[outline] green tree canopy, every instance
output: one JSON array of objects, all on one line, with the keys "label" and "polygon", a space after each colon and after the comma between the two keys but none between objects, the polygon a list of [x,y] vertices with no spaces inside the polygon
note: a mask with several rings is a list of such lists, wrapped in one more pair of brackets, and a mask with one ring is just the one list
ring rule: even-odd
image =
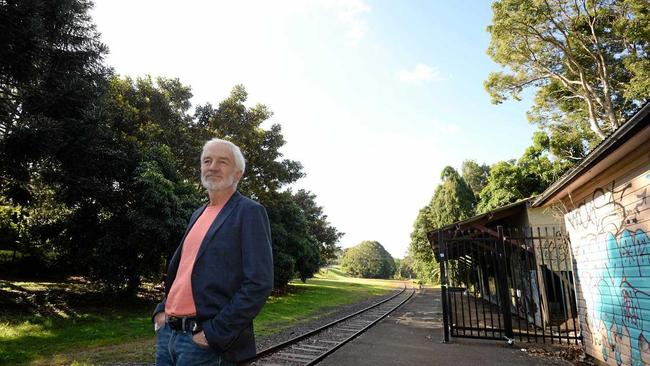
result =
[{"label": "green tree canopy", "polygon": [[265,105],[246,107],[247,93],[243,86],[235,86],[229,97],[219,103],[216,109],[210,104],[199,106],[191,113],[191,89],[174,78],[120,78],[102,63],[106,50],[88,14],[92,2],[84,0],[29,1],[0,1],[0,240],[14,243],[14,248],[39,263],[28,268],[51,269],[62,275],[71,274],[90,276],[113,290],[133,294],[143,279],[159,280],[167,259],[179,243],[190,215],[207,197],[199,183],[199,157],[203,143],[214,136],[228,139],[240,146],[247,160],[247,169],[238,189],[266,205],[271,220],[277,287],[284,287],[295,275],[305,280],[335,256],[337,240],[343,235],[332,227],[310,191],[281,190],[304,175],[300,162],[282,158],[280,150],[285,142],[279,125],[261,126],[273,115]]},{"label": "green tree canopy", "polygon": [[274,279],[276,288],[284,288],[294,277],[299,276],[303,281],[312,276],[319,269],[320,257],[318,243],[310,239],[309,226],[307,218],[291,192],[286,190],[285,192],[274,192],[267,195],[266,205],[271,225],[273,243],[274,267]]},{"label": "green tree canopy", "polygon": [[[99,40],[99,36],[87,13],[91,5],[90,1],[76,0],[48,1],[41,0],[25,1],[4,1],[0,3],[0,193],[15,204],[25,204],[33,200],[33,191],[30,187],[35,169],[40,171],[42,179],[61,185],[62,191],[56,190],[60,196],[65,196],[70,201],[78,201],[81,187],[68,186],[66,181],[68,174],[78,171],[80,156],[97,157],[93,146],[100,145],[105,137],[98,122],[100,116],[99,101],[106,90],[106,78],[109,70],[101,63],[107,49]],[[84,143],[71,143],[70,137]]]},{"label": "green tree canopy", "polygon": [[273,115],[267,106],[260,104],[250,107],[245,106],[248,95],[243,85],[236,85],[227,99],[220,102],[216,110],[210,104],[197,107],[196,118],[198,126],[205,126],[204,139],[215,136],[229,140],[238,145],[247,160],[246,171],[237,189],[245,194],[257,199],[266,206],[272,226],[275,275],[275,287],[284,288],[296,275],[304,281],[318,271],[319,267],[333,258],[337,243],[342,234],[330,225],[321,207],[316,204],[314,194],[305,190],[280,192],[281,188],[296,181],[304,175],[301,164],[295,160],[284,159],[280,149],[285,143],[279,124],[272,124],[267,130],[261,125]]},{"label": "green tree canopy", "polygon": [[[133,295],[143,278],[156,278],[164,264],[165,257],[171,253],[183,234],[187,218],[200,203],[201,195],[194,174],[184,173],[190,155],[198,156],[198,150],[183,152],[181,146],[198,145],[186,129],[189,119],[187,113],[191,93],[176,80],[143,78],[135,81],[128,78],[123,79],[113,76],[108,79],[107,93],[100,99],[102,114],[100,120],[96,122],[94,139],[75,140],[79,135],[61,135],[62,143],[77,149],[89,149],[68,162],[71,168],[61,172],[61,176],[51,174],[45,169],[34,169],[35,200],[28,207],[31,245],[43,248],[60,272],[89,275],[113,291],[125,291]],[[91,146],[83,147],[87,141]]]},{"label": "green tree canopy", "polygon": [[248,95],[243,85],[237,85],[232,90],[229,96],[221,102],[215,111],[210,105],[199,107],[200,121],[206,121],[207,129],[207,137],[218,137],[230,140],[239,146],[247,161],[247,169],[238,188],[243,192],[257,199],[264,201],[266,194],[277,191],[282,187],[293,182],[304,176],[301,164],[296,161],[282,158],[281,148],[285,143],[280,124],[272,124],[269,129],[262,128],[261,124],[272,117],[273,113],[266,105],[258,104],[250,108],[245,106]]},{"label": "green tree canopy", "polygon": [[[650,93],[650,30],[647,0],[574,0],[500,0],[493,3],[493,24],[487,28],[492,36],[488,52],[494,61],[505,67],[506,71],[491,73],[484,84],[496,104],[510,97],[517,99],[524,88],[533,87],[537,90],[534,106],[529,114],[530,120],[539,124],[554,139],[561,139],[567,132],[574,138],[569,145],[576,148],[576,139],[590,147],[620,125]],[[584,148],[577,157],[574,152],[554,149],[553,153],[562,158],[568,154],[576,159],[584,156]],[[554,148],[561,144],[555,141]]]},{"label": "green tree canopy", "polygon": [[402,279],[412,279],[417,277],[414,267],[414,262],[412,257],[407,255],[402,259],[395,259],[395,267],[396,265],[395,274],[395,278]]},{"label": "green tree canopy", "polygon": [[447,166],[441,172],[441,182],[436,188],[433,196],[429,204],[420,210],[414,224],[409,247],[409,255],[413,257],[415,271],[419,278],[431,282],[439,282],[439,267],[427,237],[428,232],[457,221],[471,217],[474,213],[475,198],[474,194],[467,184],[454,168]]},{"label": "green tree canopy", "polygon": [[266,195],[267,199],[265,203],[271,224],[273,240],[275,283],[276,288],[283,288],[296,276],[303,281],[313,276],[327,261],[335,259],[337,248],[336,243],[343,234],[339,232],[327,222],[326,217],[322,212],[322,208],[315,203],[315,195],[303,190],[293,193],[291,189]]},{"label": "green tree canopy", "polygon": [[308,226],[309,240],[318,244],[320,255],[320,260],[319,265],[322,266],[329,264],[336,260],[340,248],[336,245],[344,233],[340,232],[328,222],[327,217],[324,213],[322,208],[315,203],[316,195],[303,189],[299,189],[293,196],[295,201],[301,209],[307,220]]},{"label": "green tree canopy", "polygon": [[522,199],[532,197],[541,193],[572,166],[571,162],[560,160],[552,161],[549,156],[550,142],[546,133],[539,131],[534,134],[533,143],[524,153],[519,160],[501,161],[491,167],[486,185],[480,194],[480,199],[476,209],[477,213],[483,213]]},{"label": "green tree canopy", "polygon": [[454,168],[447,166],[441,171],[441,184],[437,187],[431,202],[430,207],[431,223],[436,227],[440,227],[472,216],[475,203],[474,196],[472,191],[465,181]]},{"label": "green tree canopy", "polygon": [[357,245],[344,251],[341,265],[351,275],[364,278],[391,278],[395,272],[395,263],[392,257],[378,241],[364,241]]},{"label": "green tree canopy", "polygon": [[464,160],[461,167],[463,181],[464,180],[474,194],[476,202],[478,201],[479,195],[481,191],[487,183],[487,179],[489,174],[489,167],[485,164],[479,164],[473,160]]}]

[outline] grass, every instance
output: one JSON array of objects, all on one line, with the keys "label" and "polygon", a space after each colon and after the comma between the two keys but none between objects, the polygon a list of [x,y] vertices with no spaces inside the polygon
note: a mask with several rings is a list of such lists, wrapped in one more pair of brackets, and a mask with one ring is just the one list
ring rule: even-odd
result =
[{"label": "grass", "polygon": [[[12,250],[0,250],[0,263],[10,262],[14,256],[14,251]],[[24,255],[19,251],[18,250],[15,254],[15,259],[21,259]]]},{"label": "grass", "polygon": [[304,283],[297,281],[292,282],[292,292],[281,296],[271,296],[263,309],[254,322],[256,334],[263,335],[274,333],[298,323],[309,321],[328,314],[333,311],[332,307],[343,304],[347,304],[361,301],[373,296],[384,294],[391,289],[401,285],[401,282],[393,280],[381,280],[359,279],[348,277],[341,271],[334,269],[329,269],[318,274],[313,278]]},{"label": "grass", "polygon": [[[91,285],[79,280],[60,282],[21,282],[0,280],[0,357],[0,364],[15,365],[69,365],[84,366],[115,362],[152,362],[154,352],[154,338],[149,316],[154,304],[155,292],[151,290],[137,301],[127,303],[104,297],[95,291]],[[332,312],[334,306],[361,301],[373,296],[381,295],[401,285],[401,281],[358,279],[348,277],[338,269],[327,269],[305,283],[298,281],[293,282],[288,293],[281,296],[272,295],[254,323],[257,335],[266,335]],[[8,297],[12,302],[5,302]]]},{"label": "grass", "polygon": [[144,327],[149,321],[153,301],[142,298],[128,302],[103,295],[89,283],[75,279],[64,282],[36,282],[0,280],[0,350],[0,364],[17,365],[74,364],[76,356],[70,357],[69,353],[81,353],[85,350],[94,349],[136,340],[151,336],[151,327]]},{"label": "grass", "polygon": [[5,364],[68,364],[72,361],[66,354],[58,354],[62,351],[75,353],[81,349],[89,349],[133,341],[147,337],[151,337],[152,331],[148,323],[150,318],[144,309],[126,309],[102,314],[82,314],[71,319],[63,319],[48,317],[42,319],[34,318],[18,323],[9,321],[0,323],[0,363]]}]

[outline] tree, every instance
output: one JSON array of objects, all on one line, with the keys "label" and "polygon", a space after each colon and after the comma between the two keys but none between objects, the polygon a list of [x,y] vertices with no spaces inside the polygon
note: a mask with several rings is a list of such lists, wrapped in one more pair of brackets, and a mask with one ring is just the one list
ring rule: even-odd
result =
[{"label": "tree", "polygon": [[191,116],[191,89],[173,78],[120,78],[101,62],[107,51],[88,14],[92,4],[85,0],[57,0],[0,1],[0,237],[44,264],[37,268],[52,267],[64,275],[73,273],[92,277],[114,291],[125,291],[132,296],[143,278],[158,278],[165,261],[181,239],[189,215],[205,198],[199,183],[199,156],[203,142],[215,136],[231,140],[240,146],[248,161],[248,170],[238,188],[267,206],[275,231],[273,244],[282,287],[297,274],[303,280],[313,275],[322,263],[332,258],[341,234],[327,222],[327,218],[310,192],[280,192],[281,188],[304,176],[299,162],[283,158],[279,150],[285,144],[279,124],[266,129],[260,125],[273,115],[266,106],[245,107],[247,96],[244,86],[236,86],[228,97],[215,109],[209,104],[198,106]]},{"label": "tree", "polygon": [[344,252],[342,260],[342,266],[351,276],[366,278],[391,278],[395,272],[395,263],[392,257],[378,241],[364,241],[357,245],[348,249]]},{"label": "tree", "polygon": [[461,169],[462,173],[462,177],[474,194],[476,202],[478,201],[479,195],[481,191],[487,183],[487,179],[489,174],[489,166],[483,164],[479,165],[476,161],[472,160],[465,160],[462,164]]},{"label": "tree", "polygon": [[320,266],[328,265],[337,259],[337,255],[340,249],[336,244],[344,234],[340,232],[327,221],[327,215],[324,214],[322,208],[315,203],[316,195],[300,188],[293,196],[296,202],[302,210],[307,220],[309,236],[310,240],[318,244],[320,255]]},{"label": "tree", "polygon": [[208,106],[200,107],[201,118],[207,122],[208,133],[210,137],[218,137],[230,140],[239,146],[247,161],[247,170],[239,185],[241,191],[264,202],[266,194],[278,190],[285,185],[292,183],[304,176],[301,163],[293,160],[282,159],[281,147],[285,144],[280,125],[272,124],[268,130],[261,127],[262,123],[269,119],[272,115],[271,109],[260,103],[248,109],[245,105],[248,95],[243,85],[237,85],[232,90],[230,96],[221,102],[216,110]]},{"label": "tree", "polygon": [[462,177],[458,173],[454,168],[447,166],[441,171],[441,183],[436,189],[430,205],[431,222],[436,228],[461,220],[471,217],[473,213],[475,202],[473,193]]},{"label": "tree", "polygon": [[[110,161],[104,160],[103,150],[99,148],[111,139],[110,132],[100,124],[102,99],[107,91],[107,77],[110,70],[101,63],[107,48],[99,41],[99,36],[87,13],[92,3],[82,0],[44,1],[33,0],[29,1],[5,1],[0,3],[0,199],[5,202],[17,213],[12,223],[26,228],[18,237],[21,252],[35,254],[55,245],[52,240],[37,241],[46,230],[39,230],[43,223],[49,223],[61,213],[61,220],[72,215],[72,211],[94,213],[88,208],[96,203],[90,193],[100,186],[97,182],[108,177]],[[58,226],[58,232],[65,236],[72,231]],[[93,225],[87,228],[92,233]]]},{"label": "tree", "polygon": [[526,87],[537,87],[535,104],[528,117],[548,131],[552,139],[560,138],[567,129],[573,134],[579,134],[583,143],[592,146],[620,125],[650,93],[650,62],[648,58],[650,47],[650,30],[647,0],[577,0],[502,0],[493,2],[493,24],[487,28],[492,37],[488,52],[494,61],[507,68],[508,72],[491,73],[484,84],[494,103],[500,103],[509,97],[519,100],[519,93]]},{"label": "tree", "polygon": [[[143,278],[155,278],[164,265],[164,258],[171,254],[182,237],[188,216],[200,203],[202,196],[197,183],[197,168],[191,169],[189,163],[198,166],[200,146],[188,130],[191,118],[188,114],[191,95],[190,90],[175,79],[159,78],[154,82],[150,77],[135,79],[114,77],[109,78],[108,92],[102,100],[102,117],[97,126],[105,137],[92,147],[94,151],[78,162],[75,171],[66,171],[64,182],[60,185],[63,192],[72,188],[75,193],[62,201],[67,209],[64,214],[59,214],[34,227],[40,234],[39,241],[51,243],[52,252],[57,254],[59,265],[71,271],[90,276],[114,291],[123,291],[133,296]],[[56,227],[65,228],[57,233]]]},{"label": "tree", "polygon": [[538,131],[533,135],[533,144],[525,152],[519,160],[501,161],[491,167],[486,186],[480,193],[480,198],[477,208],[477,213],[483,213],[516,201],[534,196],[542,192],[572,166],[571,162],[563,160],[552,161],[549,157],[550,141],[545,133]]},{"label": "tree", "polygon": [[324,258],[329,261],[335,259],[338,248],[335,244],[342,235],[326,221],[326,216],[322,212],[322,208],[315,204],[315,195],[300,189],[295,195],[290,189],[283,192],[269,194],[266,203],[272,230],[275,279],[275,288],[284,289],[290,281],[297,276],[304,282],[318,271],[321,266],[325,265]]},{"label": "tree", "polygon": [[[101,97],[105,92],[105,78],[109,71],[101,62],[107,48],[99,41],[99,36],[87,13],[92,4],[88,1],[80,0],[46,1],[42,0],[26,1],[2,1],[0,5],[0,193],[14,204],[29,204],[32,193],[29,186],[35,171],[40,171],[46,179],[61,181],[65,179],[65,174],[72,170],[81,156],[88,152],[101,134],[98,130],[97,121]],[[76,139],[66,139],[72,135]]]},{"label": "tree", "polygon": [[396,268],[395,273],[395,278],[402,279],[411,279],[417,276],[414,269],[414,262],[412,257],[407,255],[402,259],[395,259],[395,264]]},{"label": "tree", "polygon": [[524,180],[522,170],[517,165],[515,160],[501,161],[495,164],[491,168],[487,186],[482,190],[477,208],[477,213],[483,213],[517,201],[528,197],[529,193],[528,187],[523,184]]},{"label": "tree", "polygon": [[409,255],[413,257],[415,271],[420,279],[436,283],[439,279],[439,267],[427,237],[428,232],[457,221],[471,217],[474,212],[475,197],[472,191],[455,169],[448,166],[441,171],[441,184],[437,186],[429,205],[421,209],[415,221],[413,230],[411,234],[411,241],[409,247]]},{"label": "tree", "polygon": [[433,224],[430,204],[420,210],[414,223],[409,246],[409,254],[413,259],[413,268],[418,278],[427,282],[436,283],[437,279],[434,275],[439,266],[437,259],[428,240],[427,233],[435,229],[437,227]]},{"label": "tree", "polygon": [[270,221],[273,242],[274,272],[274,287],[281,290],[285,288],[291,280],[297,276],[304,281],[319,270],[320,256],[318,243],[310,240],[309,225],[306,217],[290,191],[283,192],[273,192],[268,195],[265,203]]},{"label": "tree", "polygon": [[279,289],[286,287],[290,280],[297,276],[303,281],[313,276],[326,261],[333,259],[337,241],[343,235],[330,225],[321,208],[315,202],[315,195],[302,189],[294,194],[290,189],[280,193],[281,188],[303,177],[302,166],[299,162],[283,158],[280,149],[285,143],[280,126],[275,123],[265,130],[261,125],[273,115],[269,108],[260,104],[250,108],[244,106],[248,96],[244,86],[238,85],[233,88],[229,97],[222,101],[216,110],[211,105],[199,106],[195,114],[196,124],[207,128],[203,138],[218,137],[228,139],[239,146],[247,160],[246,171],[238,187],[243,193],[259,200],[267,209],[272,229],[275,278],[275,287]]}]

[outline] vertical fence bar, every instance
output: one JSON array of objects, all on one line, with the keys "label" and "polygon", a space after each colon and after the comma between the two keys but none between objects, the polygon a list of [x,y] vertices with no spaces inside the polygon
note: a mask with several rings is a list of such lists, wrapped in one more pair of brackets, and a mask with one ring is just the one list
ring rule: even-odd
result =
[{"label": "vertical fence bar", "polygon": [[[453,249],[448,249],[447,260],[452,270],[447,273],[451,273],[451,283],[449,280],[448,282],[452,287],[456,287],[458,284],[458,269],[457,260],[452,260],[449,258],[455,258],[457,255],[457,244],[454,240],[454,243]],[[452,335],[460,336],[460,332],[458,328],[459,324],[460,324],[459,320],[457,295],[457,291],[450,291],[450,296],[454,297],[452,302],[451,300],[451,304],[453,304],[453,312],[451,325],[451,329]]]},{"label": "vertical fence bar", "polygon": [[[568,319],[567,308],[568,304],[565,291],[569,286],[564,284],[564,275],[562,272],[561,264],[563,252],[561,245],[558,242],[558,237],[557,232],[553,226],[552,231],[553,239],[553,243],[555,251],[557,270],[559,274],[558,277],[560,280],[560,285],[562,308],[562,313],[564,322],[558,323],[558,333],[561,344],[563,339],[566,339],[568,344],[568,332],[567,332],[566,336],[562,336],[562,324],[565,324],[565,330],[569,331],[568,330]],[[568,279],[568,272],[567,274],[567,281]]]},{"label": "vertical fence bar", "polygon": [[[480,273],[479,277],[477,272],[478,281],[480,286],[480,293],[481,297],[480,302],[482,311],[483,319],[483,326],[484,336],[487,337],[488,335],[488,326],[486,314],[486,302],[485,298],[486,292],[485,284],[487,269],[484,259],[484,248],[482,238],[478,238],[482,240],[478,243],[480,244],[480,249],[477,253],[478,261],[478,265]],[[489,281],[487,286],[489,289]]]},{"label": "vertical fence bar", "polygon": [[499,278],[498,282],[502,311],[503,315],[505,336],[509,340],[513,339],[512,319],[509,295],[509,291],[507,279],[507,259],[505,255],[505,244],[504,242],[503,227],[498,225],[497,230],[498,235],[497,244],[497,256],[501,266],[496,270]]},{"label": "vertical fence bar", "polygon": [[443,315],[443,321],[444,335],[443,342],[448,344],[449,340],[449,323],[448,316],[449,318],[447,291],[446,261],[446,244],[444,241],[444,236],[441,229],[438,233],[439,253],[439,259],[441,282],[442,309]]},{"label": "vertical fence bar", "polygon": [[[517,299],[517,288],[516,277],[517,273],[516,268],[516,257],[513,259],[514,247],[509,240],[509,235],[507,236],[504,229],[502,232],[502,241],[504,248],[505,259],[506,267],[505,265],[506,270],[505,275],[508,298],[508,307],[511,311],[510,316],[512,327],[512,336],[507,338],[515,339],[514,330],[515,326],[513,320],[513,315],[512,310],[514,306],[515,314],[518,318]],[[513,303],[513,295],[514,297],[514,304]]]},{"label": "vertical fence bar", "polygon": [[496,306],[499,310],[497,313],[498,328],[500,337],[504,337],[504,328],[502,320],[502,313],[501,309],[502,303],[501,299],[502,297],[499,282],[500,277],[499,272],[502,268],[501,269],[501,264],[498,259],[498,238],[491,241],[493,244],[493,250],[491,254],[491,260],[493,264],[494,274],[495,296],[496,302]]},{"label": "vertical fence bar", "polygon": [[[465,264],[465,282],[466,288],[464,292],[464,296],[467,302],[467,326],[469,329],[469,335],[472,336],[474,335],[472,319],[472,312],[470,291],[471,281],[471,255],[467,254],[471,252],[471,241],[467,240],[463,240],[463,256]],[[467,237],[471,237],[471,233],[467,232]],[[469,252],[467,251],[469,246]]]},{"label": "vertical fence bar", "polygon": [[458,283],[459,288],[465,289],[464,291],[458,291],[460,299],[461,309],[461,316],[463,332],[463,335],[466,335],[467,329],[466,318],[465,301],[466,284],[465,281],[465,265],[464,259],[465,247],[464,234],[462,231],[460,234],[461,240],[457,243],[458,255],[457,254],[458,259],[457,261],[458,267]]},{"label": "vertical fence bar", "polygon": [[[540,279],[538,278],[538,282],[540,287],[540,304],[546,307],[546,311],[549,317],[549,324],[550,322],[550,305],[547,296],[545,304],[543,303],[544,297],[541,290],[541,285],[544,284],[544,292],[547,292],[545,272],[542,272],[542,278]],[[538,249],[540,254],[541,264],[538,264],[537,267],[538,277],[539,277],[539,271],[543,270],[543,266],[545,266],[545,262],[543,252],[543,243],[540,229],[541,228],[537,227],[537,231]],[[546,340],[546,323],[547,323],[544,319],[544,315],[542,312],[541,317],[542,328],[543,340],[544,344]],[[552,330],[551,332],[551,338],[552,336]],[[540,283],[539,281],[544,281]]]},{"label": "vertical fence bar", "polygon": [[[551,255],[548,231],[548,227],[545,227],[545,238],[546,247],[549,248],[548,255],[549,259],[548,260],[549,265],[550,265],[549,269],[551,273],[551,285],[552,289],[553,297],[556,297],[557,293],[555,283],[555,274],[553,268],[553,259]],[[553,328],[553,320],[550,321],[551,337],[551,342],[552,344],[554,339]],[[561,339],[559,339],[560,333],[558,324],[558,342],[561,343]]]},{"label": "vertical fence bar", "polygon": [[477,258],[479,255],[479,251],[480,241],[476,241],[472,243],[472,282],[474,287],[473,294],[474,294],[473,299],[475,312],[475,316],[477,332],[477,336],[480,336],[480,329],[481,329],[479,316],[478,309],[479,304],[478,293],[478,283],[480,279],[478,272],[480,268],[477,264]]},{"label": "vertical fence bar", "polygon": [[[521,231],[521,241],[523,244],[525,259],[525,264],[526,282],[528,285],[528,293],[526,299],[526,308],[525,312],[526,320],[527,336],[527,341],[530,342],[530,324],[528,320],[528,315],[531,314],[533,322],[533,326],[534,336],[535,342],[537,342],[537,327],[536,322],[535,309],[533,305],[534,294],[533,290],[531,274],[531,252],[529,242],[526,236],[527,231],[524,226]],[[533,262],[535,254],[533,249],[532,254]]]},{"label": "vertical fence bar", "polygon": [[[565,314],[566,322],[566,340],[570,345],[572,337],[571,337],[569,329],[569,318],[570,316],[573,324],[574,334],[577,334],[576,331],[575,317],[573,315],[573,300],[575,297],[574,287],[572,284],[572,269],[569,268],[569,262],[571,258],[570,253],[570,249],[567,242],[565,241],[563,233],[557,230],[556,234],[558,246],[562,247],[564,262],[564,273],[566,273],[566,285],[567,299],[564,307],[566,315]],[[563,293],[565,288],[563,286]],[[573,292],[574,296],[571,296]],[[572,268],[572,261],[571,266]]]},{"label": "vertical fence bar", "polygon": [[[525,330],[526,341],[530,341],[530,337],[528,334],[528,308],[526,304],[527,293],[526,289],[531,286],[527,286],[527,275],[525,262],[528,258],[525,245],[523,245],[519,233],[519,228],[514,229],[515,235],[510,230],[510,240],[513,241],[517,251],[517,262],[519,277],[519,292],[516,294],[519,299],[519,307],[517,311],[519,330],[519,340],[523,340]],[[522,320],[524,325],[522,328]]]},{"label": "vertical fence bar", "polygon": [[523,340],[521,333],[521,318],[520,314],[521,304],[521,292],[520,285],[522,284],[521,273],[520,248],[517,242],[513,238],[512,232],[511,228],[507,228],[507,236],[505,240],[507,244],[506,247],[506,253],[510,250],[509,261],[511,268],[512,288],[514,291],[514,297],[515,301],[514,305],[517,322],[517,327],[519,335],[519,341]]},{"label": "vertical fence bar", "polygon": [[[492,291],[490,287],[490,270],[494,270],[494,266],[493,262],[490,266],[490,260],[493,255],[493,248],[489,245],[490,241],[485,244],[486,250],[484,260],[484,268],[486,268],[485,279],[486,277],[487,286],[486,290],[488,295],[488,301],[487,305],[490,316],[490,325],[492,329],[492,337],[495,337],[495,330],[493,313],[492,309],[494,307],[492,303],[493,300]],[[487,238],[481,237],[482,240]],[[486,331],[486,337],[487,335],[487,329]]]},{"label": "vertical fence bar", "polygon": [[[578,306],[578,297],[577,284],[575,279],[575,275],[572,251],[568,238],[563,231],[563,236],[567,249],[567,260],[570,265],[571,272],[570,273],[572,285],[573,297],[574,301],[572,303],[573,308],[571,312],[571,315],[573,319],[574,332],[575,340],[576,345],[579,340],[582,344],[582,335],[579,329],[580,323],[576,324],[576,319],[579,315]],[[575,317],[573,311],[575,309]]]}]

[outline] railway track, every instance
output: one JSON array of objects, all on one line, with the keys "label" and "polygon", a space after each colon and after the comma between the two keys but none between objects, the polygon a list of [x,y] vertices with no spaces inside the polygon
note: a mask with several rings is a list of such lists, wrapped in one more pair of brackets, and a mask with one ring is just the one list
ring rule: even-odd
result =
[{"label": "railway track", "polygon": [[315,365],[324,358],[374,325],[387,316],[412,297],[415,292],[414,289],[407,290],[405,286],[400,292],[390,297],[346,317],[339,319],[319,328],[263,350],[257,354],[255,358],[248,361],[251,366],[302,366]]}]

